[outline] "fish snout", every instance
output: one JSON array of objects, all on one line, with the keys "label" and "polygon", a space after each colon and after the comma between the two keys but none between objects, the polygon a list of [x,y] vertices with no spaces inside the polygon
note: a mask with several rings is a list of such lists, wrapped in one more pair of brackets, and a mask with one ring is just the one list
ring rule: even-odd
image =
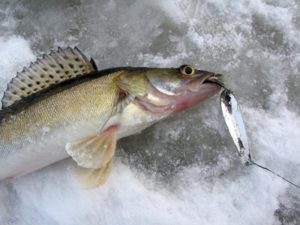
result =
[{"label": "fish snout", "polygon": [[196,73],[196,79],[202,83],[210,82],[213,83],[217,83],[221,82],[222,84],[222,79],[223,75],[219,73],[217,73],[201,70],[197,70]]},{"label": "fish snout", "polygon": [[188,87],[188,89],[192,92],[198,92],[200,89],[209,85],[210,86],[214,86],[219,88],[224,86],[223,84],[222,77],[223,75],[219,73],[215,73],[207,71],[201,70],[197,70],[195,78],[189,82]]},{"label": "fish snout", "polygon": [[216,84],[222,87],[224,87],[223,79],[223,75],[219,73],[212,73],[202,82],[205,83],[211,83]]}]

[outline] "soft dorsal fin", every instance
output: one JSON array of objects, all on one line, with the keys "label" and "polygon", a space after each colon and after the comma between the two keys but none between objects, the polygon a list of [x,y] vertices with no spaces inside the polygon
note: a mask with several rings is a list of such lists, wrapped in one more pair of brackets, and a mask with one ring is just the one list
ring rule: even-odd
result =
[{"label": "soft dorsal fin", "polygon": [[2,108],[8,107],[16,103],[20,100],[47,88],[53,85],[58,84],[64,81],[93,72],[97,70],[96,66],[93,60],[89,61],[87,57],[77,48],[71,48],[69,47],[65,49],[60,48],[56,51],[51,51],[50,54],[45,54],[35,62],[30,64],[29,68],[24,68],[22,72],[18,72],[16,77],[12,79],[8,85],[6,90],[2,99]]}]

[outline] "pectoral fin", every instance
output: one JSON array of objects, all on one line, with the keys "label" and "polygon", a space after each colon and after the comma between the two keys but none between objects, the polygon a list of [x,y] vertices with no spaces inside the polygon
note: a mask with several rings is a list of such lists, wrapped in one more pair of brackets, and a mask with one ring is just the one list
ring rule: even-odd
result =
[{"label": "pectoral fin", "polygon": [[66,150],[67,152],[77,164],[80,168],[80,171],[78,172],[79,178],[84,187],[94,187],[104,183],[109,172],[112,161],[115,151],[117,139],[117,134],[118,126],[110,126],[99,135],[89,136],[73,142],[66,145]]},{"label": "pectoral fin", "polygon": [[112,161],[111,159],[104,167],[97,169],[89,169],[81,167],[78,167],[76,173],[78,179],[81,185],[81,187],[87,189],[97,187],[105,183],[110,172],[112,163]]}]

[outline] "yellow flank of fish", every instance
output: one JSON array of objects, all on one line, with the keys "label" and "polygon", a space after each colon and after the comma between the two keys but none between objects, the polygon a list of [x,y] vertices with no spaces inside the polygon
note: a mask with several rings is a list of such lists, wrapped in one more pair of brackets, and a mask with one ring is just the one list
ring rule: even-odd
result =
[{"label": "yellow flank of fish", "polygon": [[205,100],[219,91],[220,87],[215,81],[220,77],[213,73],[201,70],[197,70],[190,66],[184,65],[179,68],[116,68],[98,71],[93,59],[89,59],[76,48],[57,49],[39,59],[21,72],[9,83],[2,99],[2,108],[0,112],[0,180],[14,178],[33,171],[70,156],[76,163],[78,167],[77,175],[84,188],[91,188],[104,183],[112,165],[118,139],[141,131],[156,122],[174,113],[181,111]]}]

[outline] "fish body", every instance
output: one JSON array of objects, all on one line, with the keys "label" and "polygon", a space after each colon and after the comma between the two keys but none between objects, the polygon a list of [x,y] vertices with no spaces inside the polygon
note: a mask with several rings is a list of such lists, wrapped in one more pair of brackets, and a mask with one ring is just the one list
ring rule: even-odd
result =
[{"label": "fish body", "polygon": [[70,156],[84,172],[84,179],[89,187],[103,183],[111,165],[116,145],[118,139],[141,131],[156,122],[172,114],[190,107],[217,93],[220,88],[218,85],[207,82],[210,78],[215,78],[214,74],[206,71],[196,70],[189,66],[183,66],[179,68],[115,68],[102,71],[98,71],[93,61],[86,58],[78,49],[67,48],[52,52],[23,70],[10,82],[2,100],[2,109],[0,113],[0,180],[14,178],[41,168]]},{"label": "fish body", "polygon": [[[94,89],[98,82],[85,82],[63,90],[55,94],[49,93],[47,97],[42,100],[36,102],[29,106],[19,110],[7,113],[2,120],[0,128],[0,140],[1,152],[0,163],[1,167],[0,174],[0,180],[6,176],[13,177],[22,175],[43,166],[48,165],[59,160],[68,157],[67,153],[63,151],[65,143],[74,139],[94,133],[98,132],[102,122],[101,118],[105,118],[109,116],[109,111],[105,109],[110,108],[113,96],[113,92],[101,88]],[[110,75],[99,80],[102,86],[106,86],[110,81]],[[87,88],[94,91],[83,91]]]},{"label": "fish body", "polygon": [[226,124],[230,134],[238,151],[239,157],[240,155],[241,161],[245,164],[250,164],[251,162],[249,147],[247,135],[240,108],[236,99],[232,92],[227,89],[225,89],[221,94],[220,98],[220,102],[223,115]]}]

